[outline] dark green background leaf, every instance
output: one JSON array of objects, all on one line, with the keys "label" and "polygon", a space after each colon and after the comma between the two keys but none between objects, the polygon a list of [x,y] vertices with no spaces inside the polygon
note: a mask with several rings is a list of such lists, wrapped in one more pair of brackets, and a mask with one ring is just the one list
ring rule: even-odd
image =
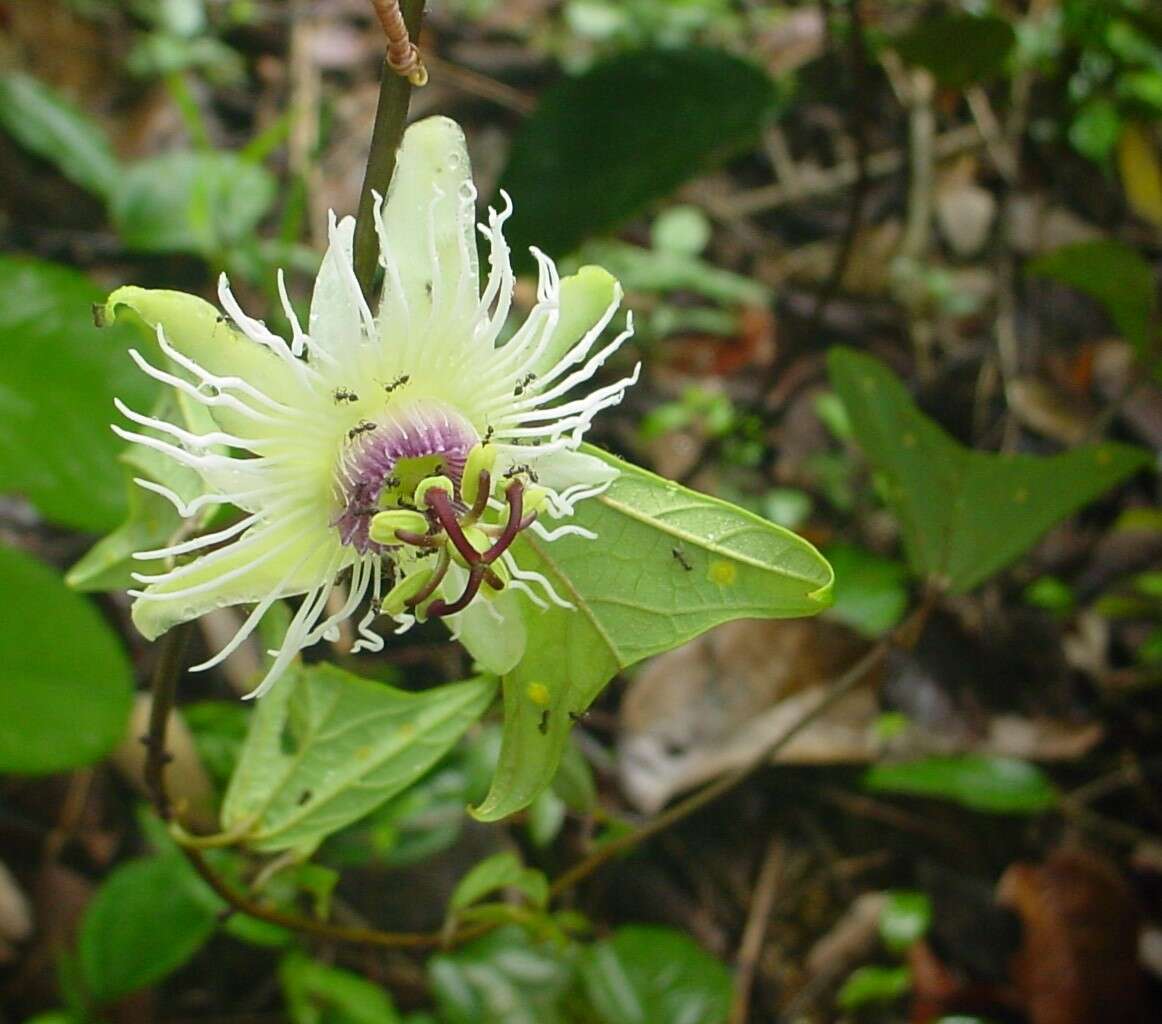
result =
[{"label": "dark green background leaf", "polygon": [[191,958],[213,932],[221,902],[195,874],[180,854],[170,853],[123,864],[106,879],[86,911],[79,938],[80,965],[86,988],[96,1003],[106,1002],[160,980]]},{"label": "dark green background leaf", "polygon": [[854,434],[880,478],[884,495],[899,519],[911,568],[917,575],[943,583],[957,593],[970,590],[1027,551],[1045,531],[1151,461],[1147,451],[1115,443],[1082,447],[1051,457],[984,453],[963,447],[916,407],[903,384],[882,362],[853,350],[838,348],[829,352],[828,363],[832,383],[847,408]]},{"label": "dark green background leaf", "polygon": [[1136,250],[1116,240],[1098,240],[1071,244],[1048,252],[1026,265],[1026,273],[1053,279],[1081,291],[1103,305],[1118,329],[1142,356],[1147,354],[1150,341],[1150,324],[1157,311],[1157,297],[1153,270]]},{"label": "dark green background leaf", "polygon": [[1002,70],[1006,60],[1016,41],[1016,34],[1008,21],[999,17],[982,17],[955,13],[922,16],[912,29],[894,41],[893,46],[906,62],[926,68],[932,72],[942,86],[958,89],[991,78]]},{"label": "dark green background leaf", "polygon": [[100,125],[48,86],[36,79],[20,73],[0,74],[0,125],[25,148],[57,166],[66,177],[100,197],[108,196],[122,171],[106,135]]},{"label": "dark green background leaf", "polygon": [[4,677],[0,689],[0,771],[46,773],[87,764],[100,758],[121,739],[127,727],[133,678],[131,667],[118,640],[91,603],[68,590],[55,571],[14,550],[0,547],[0,592],[8,596],[0,623],[0,649],[3,653]]},{"label": "dark green background leaf", "polygon": [[686,935],[667,928],[646,926],[632,926],[620,928],[612,938],[594,944],[584,952],[579,965],[585,994],[601,1024],[721,1024],[728,1018],[732,987],[730,972]]},{"label": "dark green background leaf", "polygon": [[574,249],[586,236],[609,231],[691,177],[735,153],[756,138],[761,127],[775,109],[778,90],[763,70],[719,50],[695,49],[645,49],[616,56],[546,92],[537,109],[517,133],[501,183],[516,204],[507,232],[516,259],[527,260],[527,247],[533,244],[558,257]]},{"label": "dark green background leaf", "polygon": [[923,759],[919,761],[878,764],[869,769],[863,777],[864,787],[876,791],[948,799],[975,810],[1007,814],[1034,814],[1051,808],[1057,801],[1056,790],[1040,769],[1033,765],[1016,759],[978,755],[961,755]]},{"label": "dark green background leaf", "polygon": [[131,406],[148,409],[156,386],[132,364],[125,352],[136,336],[124,327],[99,331],[93,326],[92,307],[104,294],[82,274],[61,266],[30,259],[0,256],[0,447],[0,490],[24,494],[47,520],[82,530],[102,533],[116,526],[126,514],[127,502],[123,471],[116,458],[123,445],[108,427],[116,416],[112,397],[119,396]]},{"label": "dark green background leaf", "polygon": [[261,166],[228,152],[194,152],[178,151],[135,163],[121,178],[112,196],[110,211],[118,232],[128,247],[149,252],[190,252],[218,259],[229,246],[246,241],[272,204],[278,187],[273,176]]}]

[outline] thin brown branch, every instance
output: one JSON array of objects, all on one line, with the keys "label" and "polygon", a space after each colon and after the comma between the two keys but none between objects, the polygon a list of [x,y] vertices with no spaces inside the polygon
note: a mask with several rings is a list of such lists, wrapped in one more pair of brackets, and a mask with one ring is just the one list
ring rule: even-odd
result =
[{"label": "thin brown branch", "polygon": [[757,878],[737,958],[734,992],[729,1020],[731,1024],[745,1024],[748,1017],[751,989],[783,872],[783,847],[778,837],[773,837],[769,844]]},{"label": "thin brown branch", "polygon": [[860,0],[849,0],[848,62],[850,77],[850,89],[848,129],[854,140],[855,146],[856,179],[850,194],[847,216],[837,253],[829,275],[819,292],[805,333],[808,338],[813,337],[821,325],[828,305],[839,290],[853,253],[863,216],[863,212],[870,183],[868,164],[869,155],[867,102],[869,90],[866,47],[860,4]]}]

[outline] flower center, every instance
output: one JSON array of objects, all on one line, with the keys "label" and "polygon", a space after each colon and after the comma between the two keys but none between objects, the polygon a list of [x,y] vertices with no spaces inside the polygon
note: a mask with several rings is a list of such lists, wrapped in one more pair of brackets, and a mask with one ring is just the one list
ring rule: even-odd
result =
[{"label": "flower center", "polygon": [[[547,496],[527,467],[517,467],[494,481],[496,449],[481,441],[472,426],[456,412],[433,402],[383,414],[380,422],[362,421],[349,430],[337,477],[344,507],[334,523],[344,544],[352,545],[362,555],[392,553],[397,572],[406,572],[382,601],[382,609],[395,616],[406,610],[425,617],[449,616],[465,609],[478,593],[503,590],[510,576],[502,558],[520,532],[532,524]],[[434,596],[455,562],[468,572],[462,595],[450,602]]]},{"label": "flower center", "polygon": [[415,507],[412,500],[417,485],[426,477],[444,476],[452,480],[457,494],[468,453],[478,440],[476,432],[468,422],[456,412],[436,403],[425,403],[384,414],[379,422],[364,419],[348,431],[338,473],[338,485],[342,495],[343,508],[335,523],[343,543],[354,546],[359,553],[379,552],[383,546],[369,538],[370,517],[386,509]]}]

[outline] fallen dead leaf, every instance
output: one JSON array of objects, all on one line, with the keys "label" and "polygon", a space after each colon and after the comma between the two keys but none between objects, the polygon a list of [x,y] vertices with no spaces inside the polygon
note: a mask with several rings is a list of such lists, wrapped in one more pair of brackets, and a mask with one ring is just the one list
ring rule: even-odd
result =
[{"label": "fallen dead leaf", "polygon": [[1137,957],[1139,918],[1134,896],[1115,867],[1092,850],[1056,850],[1044,864],[1011,864],[998,884],[998,901],[1016,911],[1023,922],[1023,941],[1009,965],[1020,1003],[1032,1024],[1145,1024],[1150,1018],[1144,981]]},{"label": "fallen dead leaf", "polygon": [[[744,620],[723,625],[679,648],[651,660],[632,683],[622,704],[617,768],[624,793],[644,813],[654,813],[673,796],[748,763],[812,710],[824,696],[827,684],[860,657],[867,644],[845,628],[823,620],[758,621]],[[1101,739],[1103,729],[1097,723],[1080,726],[1010,714],[991,715],[977,730],[944,730],[915,724],[887,740],[877,726],[882,710],[876,694],[882,675],[873,671],[867,681],[807,727],[773,757],[776,763],[809,764],[867,763],[888,754],[896,758],[971,752],[1036,760],[1077,759]]]}]

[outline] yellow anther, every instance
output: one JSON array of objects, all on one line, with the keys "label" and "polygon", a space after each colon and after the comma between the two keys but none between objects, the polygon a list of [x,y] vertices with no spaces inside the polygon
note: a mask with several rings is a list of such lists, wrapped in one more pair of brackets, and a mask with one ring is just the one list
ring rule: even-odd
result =
[{"label": "yellow anther", "polygon": [[422,507],[426,506],[426,497],[429,491],[437,489],[446,493],[450,498],[454,496],[454,485],[450,478],[441,475],[428,477],[420,481],[414,491],[414,501],[417,506]]},{"label": "yellow anther", "polygon": [[428,522],[425,516],[418,512],[407,510],[390,510],[376,514],[371,520],[369,526],[369,535],[372,540],[379,544],[392,545],[400,543],[396,532],[402,530],[425,535],[428,529]]},{"label": "yellow anther", "polygon": [[551,694],[547,685],[541,682],[530,682],[526,689],[526,693],[530,701],[535,705],[542,708],[546,707],[550,704],[551,698]]},{"label": "yellow anther", "polygon": [[422,590],[432,576],[432,570],[425,569],[407,575],[388,592],[381,602],[381,608],[384,613],[391,615],[397,615],[404,611],[407,601]]},{"label": "yellow anther", "polygon": [[474,505],[478,496],[480,472],[486,471],[491,474],[497,458],[497,451],[495,447],[478,444],[469,451],[466,462],[461,482],[461,496],[464,503],[470,506]]}]

